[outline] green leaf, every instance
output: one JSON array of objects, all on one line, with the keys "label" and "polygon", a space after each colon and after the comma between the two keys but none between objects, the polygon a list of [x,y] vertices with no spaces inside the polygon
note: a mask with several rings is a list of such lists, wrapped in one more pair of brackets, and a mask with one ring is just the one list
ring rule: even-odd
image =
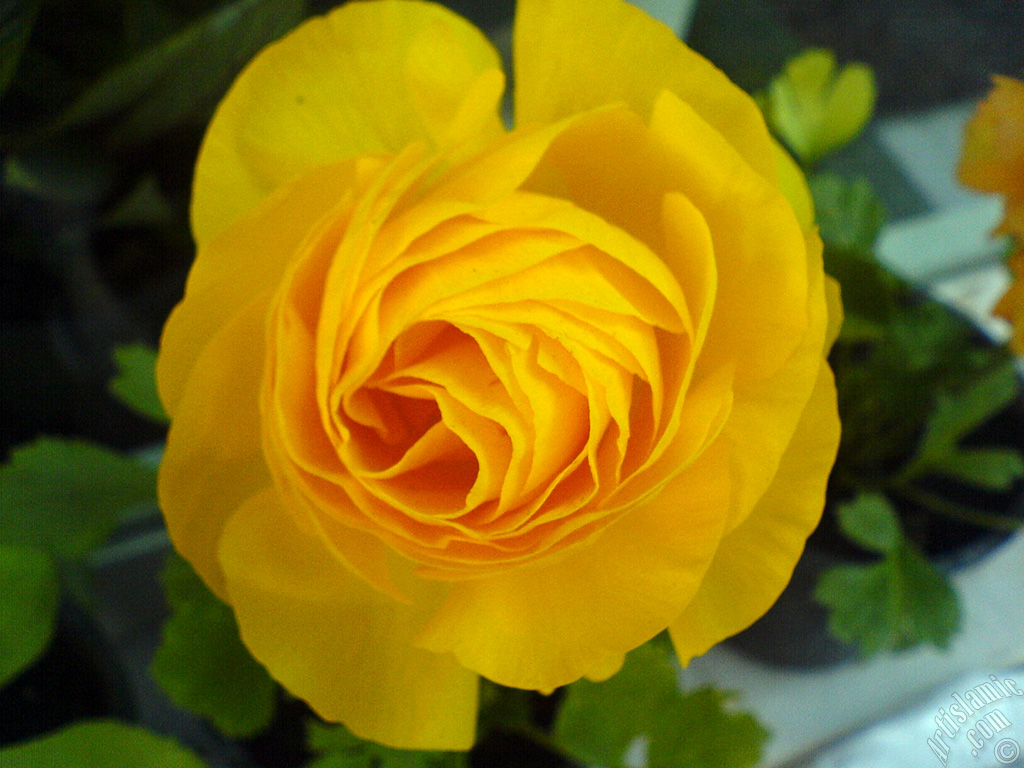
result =
[{"label": "green leaf", "polygon": [[173,554],[167,560],[162,579],[172,614],[164,626],[162,640],[151,666],[152,675],[176,704],[208,719],[224,734],[233,738],[252,736],[266,728],[274,717],[276,702],[276,687],[264,668],[253,658],[242,642],[234,615],[230,608],[211,592],[182,558]]},{"label": "green leaf", "polygon": [[0,764],[5,768],[52,768],[56,766],[80,768],[175,768],[204,768],[204,763],[191,752],[171,739],[156,734],[139,727],[106,720],[92,720],[79,722],[58,731],[30,741],[0,749]]},{"label": "green leaf", "polygon": [[131,60],[106,73],[74,102],[60,120],[63,127],[77,127],[120,115],[110,140],[117,146],[140,144],[187,120],[205,119],[240,70],[259,50],[288,31],[300,21],[305,11],[304,0],[238,0],[213,12]]},{"label": "green leaf", "polygon": [[931,472],[952,476],[995,490],[1004,490],[1024,473],[1024,462],[1020,454],[1009,449],[1000,451],[972,449],[960,449],[957,444],[971,432],[1008,405],[1017,395],[1018,382],[1013,362],[1008,360],[956,394],[943,394],[938,397],[935,409],[928,420],[925,431],[916,453],[899,473],[899,481],[904,483]]},{"label": "green leaf", "polygon": [[60,598],[56,567],[48,554],[39,548],[10,545],[0,545],[0,687],[4,686],[40,658],[50,643],[55,629]]},{"label": "green leaf", "polygon": [[61,562],[80,559],[102,544],[117,525],[120,514],[143,505],[156,503],[156,470],[131,457],[87,442],[63,439],[42,438],[13,451],[10,461],[0,468],[0,539],[6,543],[40,546]]},{"label": "green leaf", "polygon": [[734,695],[711,687],[704,687],[685,695],[674,708],[673,717],[663,715],[655,718],[649,749],[648,768],[676,768],[681,765],[698,767],[755,766],[761,760],[763,745],[770,734],[749,713],[729,711]]},{"label": "green leaf", "polygon": [[855,316],[885,333],[889,332],[889,325],[894,308],[901,296],[909,293],[909,287],[888,271],[879,263],[872,252],[839,247],[826,242],[824,251],[825,271],[838,281],[842,288],[843,309],[846,317]]},{"label": "green leaf", "polygon": [[405,750],[392,748],[358,738],[343,726],[326,725],[312,719],[307,725],[307,744],[310,750],[319,755],[307,768],[466,768],[468,764],[467,754],[460,752],[448,752]]},{"label": "green leaf", "polygon": [[936,472],[988,490],[1005,492],[1010,490],[1018,479],[1024,475],[1024,459],[1019,452],[1011,448],[977,448],[963,449],[959,448],[945,456],[938,456],[931,462],[931,469]]},{"label": "green leaf", "polygon": [[861,178],[850,180],[833,173],[818,173],[809,178],[808,183],[814,200],[816,215],[822,239],[833,247],[853,251],[870,252],[873,248],[880,230],[886,219],[886,212],[883,204],[867,179]]},{"label": "green leaf", "polygon": [[138,413],[155,421],[164,422],[168,420],[160,402],[156,389],[155,376],[156,352],[140,343],[119,347],[114,350],[114,357],[118,372],[109,385],[110,391],[123,403]]},{"label": "green leaf", "polygon": [[836,511],[842,531],[853,541],[867,550],[881,554],[893,551],[904,539],[897,515],[887,498],[883,494],[862,492],[852,500],[838,505]]},{"label": "green leaf", "polygon": [[40,4],[39,0],[6,0],[0,6],[0,97],[5,93],[16,71],[26,44],[36,19]]},{"label": "green leaf", "polygon": [[760,758],[762,746],[768,733],[748,714],[727,712],[724,707],[730,695],[711,689],[703,689],[685,694],[678,690],[676,666],[663,644],[650,642],[628,654],[621,670],[609,680],[599,683],[582,680],[570,686],[556,720],[553,735],[555,742],[585,764],[596,764],[616,768],[622,765],[627,750],[638,737],[648,736],[649,765],[653,768],[685,765],[697,768],[729,768],[755,765]]},{"label": "green leaf", "polygon": [[830,609],[830,630],[838,639],[856,644],[865,659],[882,651],[897,651],[927,642],[941,648],[946,648],[959,627],[959,606],[955,592],[945,578],[909,542],[904,542],[879,562],[871,564],[837,566],[823,573],[814,597]]},{"label": "green leaf", "polygon": [[651,642],[629,653],[620,671],[606,681],[597,683],[584,679],[569,686],[555,722],[553,733],[554,740],[585,763],[612,766],[621,765],[626,750],[637,737],[646,732],[662,702],[670,701],[679,695],[675,666],[667,652]]}]

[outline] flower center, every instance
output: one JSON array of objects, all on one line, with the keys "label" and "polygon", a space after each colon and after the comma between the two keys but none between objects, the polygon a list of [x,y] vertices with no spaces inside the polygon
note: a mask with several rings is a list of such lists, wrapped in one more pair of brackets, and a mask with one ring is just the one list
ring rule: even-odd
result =
[{"label": "flower center", "polygon": [[[304,410],[283,414],[277,425],[295,436],[268,445],[295,470],[277,476],[301,481],[301,492],[321,515],[372,533],[440,578],[452,578],[536,559],[589,537],[618,517],[665,476],[659,469],[649,482],[637,479],[670,438],[688,363],[689,328],[678,286],[653,252],[615,232],[605,247],[581,240],[574,232],[505,223],[505,203],[489,211],[439,222],[389,257],[371,250],[358,269],[338,261],[337,248],[315,250],[321,261],[296,271],[294,299],[285,298],[280,337],[294,350],[275,365],[276,388],[295,392],[280,403],[305,402]],[[287,362],[303,355],[315,357],[316,379],[296,383]],[[528,205],[566,213],[565,203],[531,196]],[[311,300],[310,285],[326,285],[319,303]],[[318,429],[294,428],[300,420],[308,427],[315,412]],[[632,249],[625,255],[609,252],[608,247]],[[343,311],[330,303],[345,295]],[[589,233],[591,221],[578,226]]]}]

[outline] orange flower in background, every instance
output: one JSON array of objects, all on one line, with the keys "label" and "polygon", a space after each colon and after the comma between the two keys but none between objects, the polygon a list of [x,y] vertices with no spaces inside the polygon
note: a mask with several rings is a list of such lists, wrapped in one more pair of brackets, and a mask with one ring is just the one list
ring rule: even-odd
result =
[{"label": "orange flower in background", "polygon": [[1003,76],[993,76],[994,87],[985,100],[980,104],[965,131],[963,151],[958,173],[962,183],[980,191],[1005,195],[1005,216],[997,231],[1008,234],[1016,241],[1008,262],[1014,280],[994,311],[1009,321],[1013,327],[1011,346],[1017,354],[1024,354],[1024,82]]},{"label": "orange flower in background", "polygon": [[158,366],[158,386],[172,423],[160,477],[160,500],[174,544],[236,613],[244,642],[274,676],[328,720],[341,721],[358,735],[401,747],[464,749],[473,744],[479,674],[504,685],[547,691],[585,676],[600,679],[616,671],[626,653],[668,628],[683,662],[759,618],[783,588],[820,513],[840,431],[826,350],[839,320],[837,290],[825,279],[807,191],[793,163],[772,143],[754,102],[662,26],[621,0],[522,0],[515,31],[515,130],[507,131],[499,118],[503,79],[497,54],[479,31],[440,5],[398,0],[349,3],[264,50],[243,72],[214,115],[197,164],[192,211],[198,253],[183,300],[166,324]]}]

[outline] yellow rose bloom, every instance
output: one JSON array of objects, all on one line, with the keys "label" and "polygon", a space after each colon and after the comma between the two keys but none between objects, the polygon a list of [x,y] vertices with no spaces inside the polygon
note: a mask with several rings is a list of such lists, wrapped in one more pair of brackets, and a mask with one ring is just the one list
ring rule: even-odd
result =
[{"label": "yellow rose bloom", "polygon": [[1010,235],[1016,241],[1008,262],[1013,282],[993,311],[1009,321],[1013,329],[1011,347],[1017,354],[1024,355],[1024,81],[1002,76],[993,76],[993,90],[979,106],[965,130],[964,145],[958,172],[961,182],[980,191],[1002,194],[1005,198],[1005,215],[997,231]]},{"label": "yellow rose bloom", "polygon": [[628,652],[668,628],[683,662],[750,624],[776,600],[819,517],[839,434],[834,385],[824,357],[839,319],[837,290],[825,278],[806,188],[793,163],[772,143],[755,103],[665,28],[622,0],[520,0],[515,26],[515,130],[506,130],[499,116],[504,81],[498,56],[481,32],[439,5],[401,0],[349,3],[265,49],[241,74],[212,119],[196,167],[192,216],[198,254],[183,299],[165,326],[158,365],[158,386],[172,423],[160,476],[160,499],[174,545],[236,613],[244,642],[274,677],[323,716],[364,737],[400,747],[465,750],[474,740],[479,675],[508,686],[547,691],[581,678],[607,678]]}]

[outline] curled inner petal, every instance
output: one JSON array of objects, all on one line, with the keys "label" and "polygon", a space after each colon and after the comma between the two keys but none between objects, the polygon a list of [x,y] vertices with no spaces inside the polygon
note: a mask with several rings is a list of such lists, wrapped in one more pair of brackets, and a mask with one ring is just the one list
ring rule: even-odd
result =
[{"label": "curled inner petal", "polygon": [[[301,497],[314,514],[370,533],[424,567],[422,573],[440,578],[462,578],[537,559],[590,538],[627,511],[667,477],[663,467],[643,482],[654,446],[672,441],[693,360],[695,325],[681,288],[662,260],[645,243],[563,201],[531,193],[514,193],[475,210],[460,206],[423,217],[422,231],[409,238],[409,223],[396,210],[420,174],[430,172],[411,155],[368,171],[365,195],[342,227],[326,226],[306,243],[276,300],[270,352],[273,377],[264,390],[268,457],[279,479]],[[688,440],[688,449],[674,456],[676,473],[697,456],[700,441]],[[362,216],[373,233],[353,237],[352,226]],[[393,221],[369,225],[391,209]]]}]

